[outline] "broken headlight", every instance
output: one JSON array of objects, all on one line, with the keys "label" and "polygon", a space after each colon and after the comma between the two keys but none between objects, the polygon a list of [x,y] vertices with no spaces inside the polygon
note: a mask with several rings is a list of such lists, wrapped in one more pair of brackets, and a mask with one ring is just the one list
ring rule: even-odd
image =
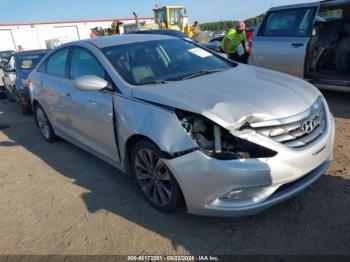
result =
[{"label": "broken headlight", "polygon": [[182,126],[197,144],[200,150],[207,155],[213,158],[221,160],[248,159],[246,158],[267,158],[275,156],[277,152],[264,147],[234,136],[227,130],[219,126],[210,120],[200,115],[180,110],[176,110],[176,114]]}]

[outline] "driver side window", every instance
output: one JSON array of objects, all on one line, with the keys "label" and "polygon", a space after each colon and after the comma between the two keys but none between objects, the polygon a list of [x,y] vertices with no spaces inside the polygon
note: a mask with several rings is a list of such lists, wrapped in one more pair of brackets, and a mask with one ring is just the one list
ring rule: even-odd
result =
[{"label": "driver side window", "polygon": [[92,75],[97,76],[108,81],[104,68],[102,66],[92,54],[88,51],[83,48],[74,48],[71,60],[70,74],[70,78],[74,80],[76,78],[88,75]]}]

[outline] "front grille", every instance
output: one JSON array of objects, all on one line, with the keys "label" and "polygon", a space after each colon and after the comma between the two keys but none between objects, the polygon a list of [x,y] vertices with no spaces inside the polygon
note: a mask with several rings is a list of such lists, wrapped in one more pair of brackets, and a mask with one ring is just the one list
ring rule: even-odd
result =
[{"label": "front grille", "polygon": [[[297,149],[301,149],[317,141],[327,130],[327,119],[324,105],[320,96],[309,109],[302,113],[291,117],[251,124],[251,126],[256,132],[284,145],[290,148]],[[310,122],[312,127],[312,129],[304,127],[310,127]]]}]

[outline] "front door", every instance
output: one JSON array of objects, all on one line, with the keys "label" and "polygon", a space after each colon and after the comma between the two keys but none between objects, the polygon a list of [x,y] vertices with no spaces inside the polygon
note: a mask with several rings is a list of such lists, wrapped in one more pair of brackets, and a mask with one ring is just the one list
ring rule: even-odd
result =
[{"label": "front door", "polygon": [[69,91],[69,96],[70,102],[66,109],[68,111],[67,122],[70,131],[70,135],[73,139],[96,152],[114,161],[119,162],[119,158],[116,140],[114,130],[113,98],[111,92],[105,90],[99,91],[82,91],[77,89],[74,85],[74,79],[82,76],[93,75],[109,80],[104,69],[94,56],[86,48],[77,47],[72,50],[70,65],[70,74],[71,87]]}]

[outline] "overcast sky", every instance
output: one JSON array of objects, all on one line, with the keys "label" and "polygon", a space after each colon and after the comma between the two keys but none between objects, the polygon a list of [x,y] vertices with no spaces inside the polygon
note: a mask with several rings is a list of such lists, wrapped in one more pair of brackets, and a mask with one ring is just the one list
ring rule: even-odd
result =
[{"label": "overcast sky", "polygon": [[201,22],[206,22],[222,20],[236,20],[245,19],[263,13],[272,6],[276,6],[314,1],[315,0],[215,0],[134,0],[0,0],[0,23],[11,23],[53,21],[96,19],[125,18],[132,17],[132,12],[136,11],[140,17],[152,17],[152,9],[157,3],[159,6],[168,5],[184,5],[191,22],[197,20]]}]

